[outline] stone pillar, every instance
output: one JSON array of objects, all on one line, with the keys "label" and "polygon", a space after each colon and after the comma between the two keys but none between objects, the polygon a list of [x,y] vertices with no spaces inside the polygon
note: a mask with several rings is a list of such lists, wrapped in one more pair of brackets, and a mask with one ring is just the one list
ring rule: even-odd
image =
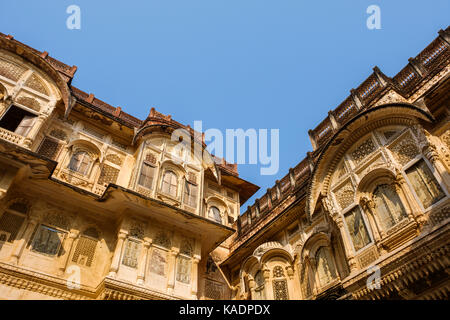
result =
[{"label": "stone pillar", "polygon": [[316,150],[317,148],[317,144],[315,136],[313,131],[311,129],[307,131],[309,132],[308,133],[310,140],[311,144],[313,148],[313,150]]},{"label": "stone pillar", "polygon": [[96,182],[100,174],[100,160],[99,158],[95,158],[94,161],[91,171],[90,175],[89,175],[91,178],[89,182],[91,185],[91,187],[94,187],[96,184]]},{"label": "stone pillar", "polygon": [[411,193],[409,188],[404,177],[398,168],[395,178],[395,184],[394,184],[396,191],[399,196],[404,195],[406,199],[406,204],[404,204],[405,209],[407,210],[408,218],[412,220],[416,220],[420,224],[426,223],[426,220],[422,210],[416,200]]},{"label": "stone pillar", "polygon": [[426,72],[425,68],[414,58],[410,58],[412,57],[408,58],[409,65],[411,66],[419,77],[423,77],[423,76]]},{"label": "stone pillar", "polygon": [[335,118],[333,111],[330,110],[328,113],[328,118],[329,116],[330,121],[333,131],[334,132],[335,132],[339,129],[339,125]]},{"label": "stone pillar", "polygon": [[289,169],[289,174],[291,185],[291,189],[294,189],[296,185],[296,183],[294,169],[292,168]]},{"label": "stone pillar", "polygon": [[267,196],[267,200],[268,210],[270,211],[272,208],[272,201],[270,188],[267,188],[266,192]]},{"label": "stone pillar", "polygon": [[143,246],[144,248],[142,258],[139,264],[138,270],[137,283],[139,285],[143,285],[144,283],[145,278],[145,274],[147,263],[149,251],[150,248],[152,243],[152,239],[144,241]]},{"label": "stone pillar", "polygon": [[442,178],[442,180],[447,190],[450,190],[450,175],[449,173],[442,162],[435,145],[430,143],[423,149],[423,153],[425,156],[436,169]]},{"label": "stone pillar", "polygon": [[363,196],[360,200],[360,204],[363,210],[369,214],[366,215],[368,219],[370,224],[373,226],[372,228],[374,240],[376,245],[380,251],[381,255],[387,252],[382,248],[381,243],[380,244],[382,238],[386,235],[384,231],[380,229],[375,216],[376,215],[375,210],[375,206],[372,200],[369,199]]},{"label": "stone pillar", "polygon": [[16,266],[27,241],[29,240],[37,224],[37,219],[35,218],[29,218],[27,224],[27,225],[21,239],[19,240],[13,250],[10,258],[10,262]]},{"label": "stone pillar", "polygon": [[200,261],[200,256],[195,255],[191,261],[192,261],[191,278],[191,299],[195,300],[197,299],[198,287],[198,280],[199,282],[198,275],[198,265]]},{"label": "stone pillar", "polygon": [[358,94],[355,89],[351,89],[350,91],[351,97],[354,103],[355,107],[359,110],[363,109],[364,107]]},{"label": "stone pillar", "polygon": [[109,276],[114,277],[117,275],[117,272],[119,268],[120,263],[120,259],[122,252],[125,238],[127,237],[127,232],[121,230],[118,235],[118,239],[114,253],[112,260],[110,269],[109,274]]},{"label": "stone pillar", "polygon": [[167,288],[168,294],[173,294],[174,286],[175,286],[176,266],[176,259],[179,253],[179,250],[175,248],[171,248],[173,249],[169,252],[168,274]]},{"label": "stone pillar", "polygon": [[249,300],[253,300],[255,296],[255,280],[253,278],[249,277],[248,282],[250,294],[250,298],[252,298]]},{"label": "stone pillar", "polygon": [[263,272],[264,282],[265,282],[264,287],[265,296],[267,300],[273,300],[274,298],[273,294],[273,290],[268,290],[271,288],[270,283],[270,271],[267,267],[263,267],[262,272]]},{"label": "stone pillar", "polygon": [[68,264],[69,260],[70,257],[73,250],[73,244],[76,238],[78,237],[79,233],[77,230],[71,230],[69,234],[67,239],[64,244],[64,248],[65,254],[61,257],[61,261],[58,270],[58,274],[63,275],[64,274]]},{"label": "stone pillar", "polygon": [[320,287],[320,283],[319,278],[317,273],[316,262],[317,264],[315,257],[310,257],[309,255],[308,259],[309,261],[309,265],[311,269],[311,272],[314,278],[314,283],[312,289],[311,287],[313,296],[314,295],[317,295],[319,291]]},{"label": "stone pillar", "polygon": [[33,126],[28,133],[26,138],[23,140],[23,144],[26,148],[30,148],[40,130],[47,119],[49,115],[44,114],[40,114],[37,118],[34,123]]}]

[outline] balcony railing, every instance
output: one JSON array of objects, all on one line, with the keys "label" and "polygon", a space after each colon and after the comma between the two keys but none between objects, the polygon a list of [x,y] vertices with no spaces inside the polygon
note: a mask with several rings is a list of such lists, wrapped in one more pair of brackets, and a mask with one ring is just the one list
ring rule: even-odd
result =
[{"label": "balcony railing", "polygon": [[10,131],[3,128],[0,128],[0,138],[19,145],[24,137],[15,133]]}]

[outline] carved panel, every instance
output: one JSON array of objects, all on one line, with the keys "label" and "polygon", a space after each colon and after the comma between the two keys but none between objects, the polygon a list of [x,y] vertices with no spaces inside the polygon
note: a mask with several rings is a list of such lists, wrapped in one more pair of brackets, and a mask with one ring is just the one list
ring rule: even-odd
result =
[{"label": "carved panel", "polygon": [[184,254],[190,256],[194,255],[193,254],[193,249],[194,245],[192,240],[187,238],[184,238],[181,243],[180,248],[180,254]]},{"label": "carved panel", "polygon": [[53,129],[50,133],[49,135],[60,140],[64,141],[68,141],[67,133],[65,131],[58,129]]},{"label": "carved panel", "polygon": [[134,220],[132,220],[130,224],[130,228],[129,233],[130,236],[139,239],[143,239],[144,237],[144,228],[145,228],[144,224],[138,221]]},{"label": "carved panel", "polygon": [[39,101],[31,97],[22,96],[18,98],[17,97],[17,102],[20,104],[36,111],[39,112],[41,108]]},{"label": "carved panel", "polygon": [[448,149],[450,149],[450,129],[446,130],[441,136],[441,140],[444,142]]},{"label": "carved panel", "polygon": [[45,222],[56,227],[58,227],[62,229],[67,230],[69,229],[70,223],[69,218],[61,213],[50,213],[46,216],[45,221]]},{"label": "carved panel", "polygon": [[164,231],[159,231],[155,237],[155,238],[153,241],[154,244],[159,245],[165,248],[170,248],[171,246],[171,241],[169,235]]},{"label": "carved panel", "polygon": [[223,299],[223,284],[207,279],[205,279],[205,298],[215,300],[219,300]]},{"label": "carved panel", "polygon": [[377,259],[378,259],[378,253],[376,247],[373,247],[365,251],[361,254],[359,255],[358,259],[360,267],[360,268],[364,268],[369,265]]},{"label": "carved panel", "polygon": [[375,144],[371,138],[368,138],[360,144],[357,148],[352,151],[350,155],[355,164],[358,164],[365,158],[369,155],[376,150]]},{"label": "carved panel", "polygon": [[280,266],[275,266],[273,270],[273,277],[279,278],[280,277],[284,277],[284,272],[282,267]]},{"label": "carved panel", "polygon": [[24,73],[25,73],[26,69],[22,67],[4,60],[0,59],[0,75],[15,81],[17,82]]},{"label": "carved panel", "polygon": [[99,178],[97,183],[103,185],[103,184],[116,183],[120,170],[106,164],[102,164],[101,170]]},{"label": "carved panel", "polygon": [[25,86],[26,86],[32,89],[45,95],[49,96],[49,91],[48,89],[41,79],[34,73],[26,80]]},{"label": "carved panel", "polygon": [[106,160],[110,162],[119,166],[121,166],[123,162],[122,161],[120,157],[118,155],[114,154],[109,154],[105,157],[105,161]]},{"label": "carved panel", "polygon": [[2,240],[4,241],[13,242],[15,239],[20,228],[25,220],[25,216],[23,216],[16,214],[8,212],[5,212],[0,218],[0,230],[7,233],[9,236]]},{"label": "carved panel", "polygon": [[276,300],[288,300],[289,298],[288,291],[287,282],[284,278],[283,280],[273,280],[273,284],[274,298]]},{"label": "carved panel", "polygon": [[45,137],[41,143],[38,150],[37,149],[37,153],[48,158],[52,160],[56,159],[61,149],[61,144],[56,141],[53,139],[46,137]]},{"label": "carved panel", "polygon": [[92,263],[94,257],[97,244],[97,241],[93,239],[83,236],[81,236],[78,240],[73,256],[72,261],[78,264],[83,265],[89,267],[93,264]]},{"label": "carved panel", "polygon": [[344,209],[350,205],[354,200],[354,190],[352,185],[349,181],[347,183],[336,191],[335,192],[335,196],[338,203],[341,209]]}]

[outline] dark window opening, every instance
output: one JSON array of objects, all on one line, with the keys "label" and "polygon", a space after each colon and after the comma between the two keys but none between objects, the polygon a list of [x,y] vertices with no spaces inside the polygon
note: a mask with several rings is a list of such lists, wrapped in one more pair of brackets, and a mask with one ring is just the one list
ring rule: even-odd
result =
[{"label": "dark window opening", "polygon": [[28,133],[34,122],[36,115],[35,115],[20,108],[15,106],[11,106],[1,119],[0,122],[0,127],[20,135],[24,136]]}]

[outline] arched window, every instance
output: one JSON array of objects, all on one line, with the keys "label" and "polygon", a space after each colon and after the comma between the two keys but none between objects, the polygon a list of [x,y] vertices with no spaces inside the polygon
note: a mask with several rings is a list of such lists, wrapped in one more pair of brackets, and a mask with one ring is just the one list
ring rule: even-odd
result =
[{"label": "arched window", "polygon": [[220,211],[217,207],[213,206],[209,208],[209,217],[213,219],[217,222],[222,223],[222,218],[220,212]]},{"label": "arched window", "polygon": [[78,151],[73,154],[73,155],[68,166],[70,170],[75,171],[83,175],[86,175],[90,166],[92,160],[88,153],[85,151]]},{"label": "arched window", "polygon": [[162,182],[162,192],[163,192],[174,197],[178,196],[177,195],[178,184],[178,180],[177,176],[173,171],[167,170],[164,174]]},{"label": "arched window", "polygon": [[336,279],[336,274],[333,263],[329,254],[329,252],[325,247],[321,247],[316,254],[316,268],[319,280],[320,287],[331,282],[335,277]]},{"label": "arched window", "polygon": [[376,187],[373,197],[376,211],[382,227],[385,231],[389,229],[405,218],[407,215],[399,197],[393,186],[387,184],[383,184]]}]

